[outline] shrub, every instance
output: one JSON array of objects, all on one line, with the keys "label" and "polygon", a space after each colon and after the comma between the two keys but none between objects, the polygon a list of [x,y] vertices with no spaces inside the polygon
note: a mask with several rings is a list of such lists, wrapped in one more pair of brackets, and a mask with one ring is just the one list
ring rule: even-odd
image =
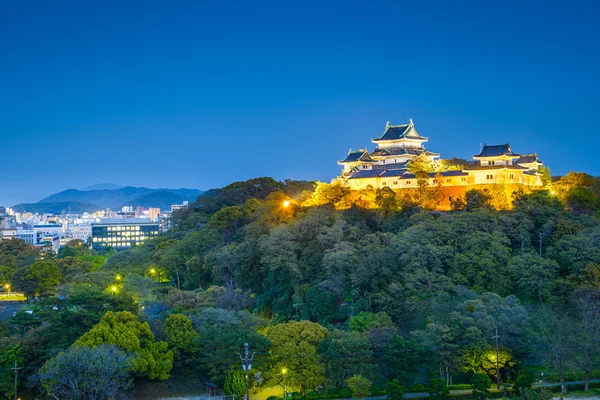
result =
[{"label": "shrub", "polygon": [[350,378],[346,380],[348,386],[352,393],[353,397],[358,398],[363,398],[369,395],[372,382],[366,378],[360,375],[355,375]]},{"label": "shrub", "polygon": [[449,385],[446,387],[450,390],[471,390],[473,389],[473,385],[471,384],[452,384],[454,385]]}]

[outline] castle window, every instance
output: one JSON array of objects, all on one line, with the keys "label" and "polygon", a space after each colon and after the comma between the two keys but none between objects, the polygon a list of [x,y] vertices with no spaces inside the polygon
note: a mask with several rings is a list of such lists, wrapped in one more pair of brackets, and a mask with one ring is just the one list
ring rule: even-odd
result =
[{"label": "castle window", "polygon": [[514,175],[512,174],[510,174],[509,177],[509,179],[513,180],[514,179]]},{"label": "castle window", "polygon": [[495,177],[493,175],[489,174],[487,176],[486,174],[486,178],[487,180],[491,180]]},{"label": "castle window", "polygon": [[437,179],[434,179],[433,182],[434,184],[437,183]]},{"label": "castle window", "polygon": [[494,164],[495,166],[495,161],[489,161],[489,165],[493,166]]},{"label": "castle window", "polygon": [[387,185],[387,182],[384,181],[383,183],[382,181],[382,185],[385,186]]},{"label": "castle window", "polygon": [[394,181],[393,184],[394,185],[398,185],[398,181]]},{"label": "castle window", "polygon": [[447,178],[446,181],[448,183],[450,183],[452,181],[451,178]]},{"label": "castle window", "polygon": [[462,182],[466,182],[467,180],[467,179],[463,177],[462,179],[461,177]]},{"label": "castle window", "polygon": [[406,181],[406,184],[409,185],[411,184],[411,181]]}]

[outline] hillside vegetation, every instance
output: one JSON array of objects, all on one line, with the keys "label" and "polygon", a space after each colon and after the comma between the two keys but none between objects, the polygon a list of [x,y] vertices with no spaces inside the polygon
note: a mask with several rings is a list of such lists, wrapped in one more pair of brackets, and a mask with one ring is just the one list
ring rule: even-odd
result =
[{"label": "hillside vegetation", "polygon": [[[450,384],[463,384],[484,398],[487,383],[509,383],[524,397],[533,380],[565,381],[600,377],[600,180],[581,173],[570,173],[544,190],[530,193],[519,187],[499,202],[496,189],[474,189],[452,199],[452,211],[435,211],[438,188],[424,187],[410,193],[387,190],[348,191],[336,185],[258,178],[204,193],[188,209],[175,213],[172,231],[129,251],[94,254],[81,243],[72,243],[53,258],[43,258],[20,241],[0,242],[0,281],[39,300],[26,305],[33,313],[20,312],[0,323],[0,347],[14,355],[0,360],[7,367],[17,358],[35,388],[51,395],[70,387],[56,378],[84,355],[98,360],[119,357],[129,360],[96,377],[110,376],[117,393],[124,393],[132,381],[167,379],[171,376],[196,374],[216,383],[231,394],[244,393],[239,356],[246,341],[257,354],[252,364],[252,385],[258,388],[285,384],[289,392],[320,396],[339,397],[384,394],[399,399],[405,390],[428,390],[443,399]],[[0,387],[10,396],[10,384]]]}]

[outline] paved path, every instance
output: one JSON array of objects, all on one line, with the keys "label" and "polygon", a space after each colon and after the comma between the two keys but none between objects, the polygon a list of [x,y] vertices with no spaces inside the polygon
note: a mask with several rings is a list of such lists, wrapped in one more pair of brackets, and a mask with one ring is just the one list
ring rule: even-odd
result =
[{"label": "paved path", "polygon": [[[173,397],[152,397],[152,395],[141,395],[135,399],[144,400],[220,400],[220,396],[194,395],[176,395]],[[268,388],[256,394],[251,394],[251,400],[264,400],[268,397],[274,395],[282,396],[283,389],[279,387],[274,387],[272,388]],[[412,393],[404,393],[404,399],[417,399],[428,398],[429,394],[426,392],[416,392]],[[451,390],[449,395],[454,396],[470,395],[473,390]],[[535,383],[533,387],[556,387],[560,386],[560,383]],[[565,383],[568,391],[569,386],[576,385],[583,385],[585,381],[571,381]],[[387,396],[376,396],[372,397],[365,397],[364,400],[383,400],[387,399]],[[586,400],[600,400],[597,396],[595,397],[587,397]],[[589,380],[589,383],[600,383],[600,379],[596,379],[594,380]],[[494,387],[490,389],[493,392],[502,392],[502,389],[498,390]],[[580,397],[574,398],[563,397],[566,400],[578,400]],[[349,400],[347,399],[338,399],[341,400]]]}]

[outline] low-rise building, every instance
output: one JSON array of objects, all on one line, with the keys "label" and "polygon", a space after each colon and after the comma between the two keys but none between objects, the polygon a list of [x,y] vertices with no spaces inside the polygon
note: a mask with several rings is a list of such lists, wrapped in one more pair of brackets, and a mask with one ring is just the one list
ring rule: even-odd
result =
[{"label": "low-rise building", "polygon": [[79,225],[72,225],[69,229],[70,235],[72,240],[80,240],[86,242],[92,235],[92,224],[81,224]]},{"label": "low-rise building", "polygon": [[149,219],[131,218],[123,219],[107,219],[92,223],[92,245],[94,249],[112,248],[119,249],[126,249],[143,243],[147,240],[156,237],[159,232],[159,226],[157,222],[153,222]]}]

